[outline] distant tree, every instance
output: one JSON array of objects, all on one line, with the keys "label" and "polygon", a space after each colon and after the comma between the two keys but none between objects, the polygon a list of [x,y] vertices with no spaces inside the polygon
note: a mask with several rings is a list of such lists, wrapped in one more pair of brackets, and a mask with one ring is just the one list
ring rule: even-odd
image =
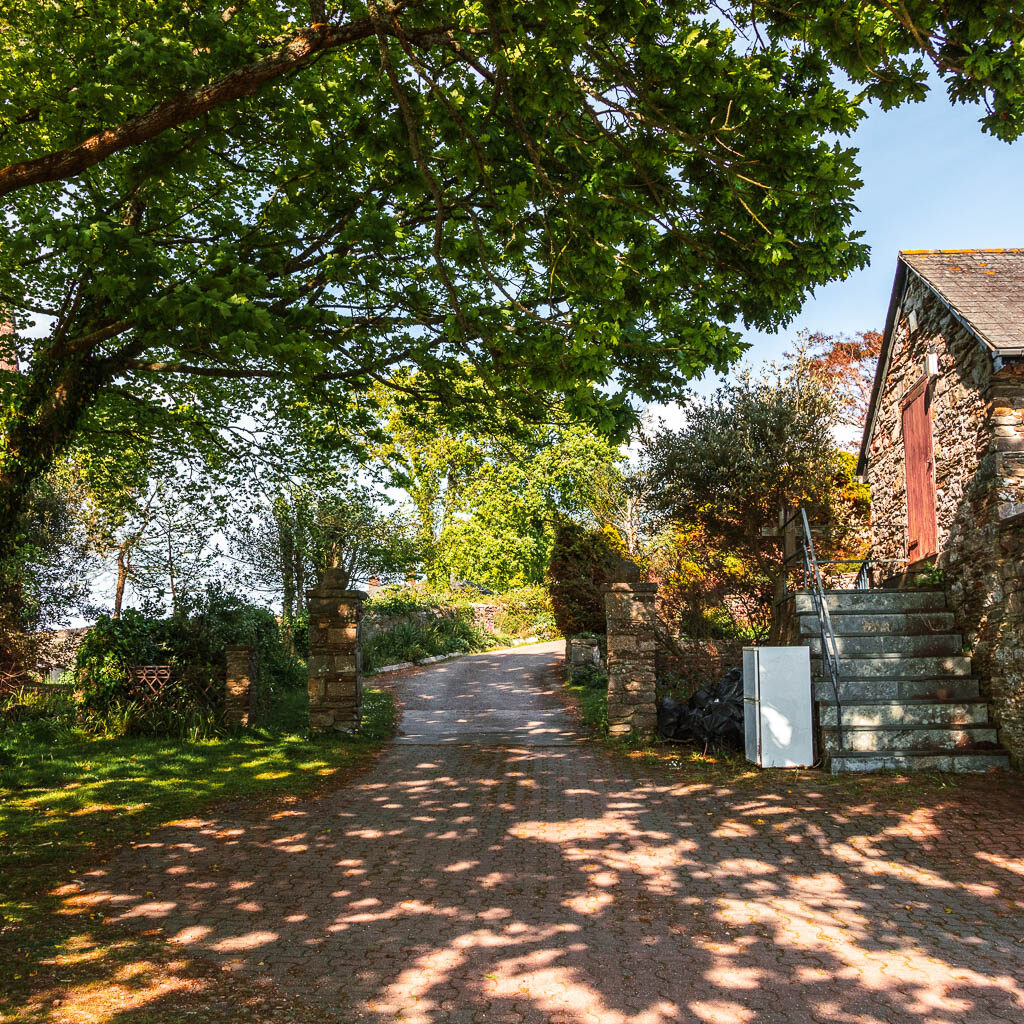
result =
[{"label": "distant tree", "polygon": [[804,358],[797,358],[785,366],[754,375],[751,371],[740,373],[707,398],[693,397],[684,406],[686,421],[677,431],[662,429],[651,436],[644,448],[656,483],[650,503],[668,521],[699,526],[722,547],[751,557],[763,575],[775,575],[778,555],[764,542],[763,529],[777,526],[779,509],[801,503],[826,512],[838,498],[839,452],[834,434],[843,409],[837,395],[824,383],[816,367]]},{"label": "distant tree", "polygon": [[652,520],[650,500],[655,483],[646,464],[631,465],[624,461],[598,466],[591,477],[587,512],[595,524],[607,534],[616,537],[622,550],[633,560],[643,559],[646,546],[656,529]]},{"label": "distant tree", "polygon": [[801,336],[800,357],[806,360],[811,371],[819,376],[823,384],[837,395],[840,406],[839,423],[862,430],[866,422],[883,334],[876,331],[863,331],[852,335],[828,335],[820,332],[806,333]]},{"label": "distant tree", "polygon": [[561,422],[525,429],[520,438],[496,439],[481,445],[482,456],[476,469],[464,480],[457,510],[438,540],[436,566],[452,575],[501,590],[544,582],[558,523],[562,520],[586,521],[600,479],[620,458],[617,445],[580,424]]},{"label": "distant tree", "polygon": [[411,525],[402,513],[391,510],[371,488],[352,483],[322,490],[305,485],[276,496],[253,515],[245,511],[236,523],[231,536],[232,553],[243,584],[280,603],[286,627],[305,609],[305,590],[316,585],[326,568],[342,569],[342,580],[352,588],[375,576],[386,582],[400,578],[417,564],[418,556]]},{"label": "distant tree", "polygon": [[[378,385],[371,394],[381,425],[380,434],[371,442],[370,451],[388,484],[406,492],[414,508],[416,545],[428,579],[437,584],[445,582],[450,568],[439,554],[439,542],[461,509],[467,482],[482,466],[486,457],[486,443],[500,437],[510,438],[510,429],[507,423],[486,418],[472,429],[452,424],[443,409],[417,403],[393,388]],[[421,383],[417,374],[406,373],[396,376],[397,384],[415,393]]]},{"label": "distant tree", "polygon": [[182,599],[202,592],[213,576],[217,574],[220,554],[217,537],[226,520],[215,506],[201,501],[188,502],[168,489],[157,487],[155,499],[144,511],[144,517],[137,520],[139,531],[133,538],[126,566],[126,577],[139,596],[160,605],[167,598],[173,615]]}]

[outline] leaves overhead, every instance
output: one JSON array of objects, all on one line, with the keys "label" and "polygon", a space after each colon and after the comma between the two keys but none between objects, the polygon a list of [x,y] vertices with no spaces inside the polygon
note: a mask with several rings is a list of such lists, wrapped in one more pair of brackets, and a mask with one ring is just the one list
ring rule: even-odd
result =
[{"label": "leaves overhead", "polygon": [[855,0],[758,0],[749,9],[755,18],[763,19],[775,36],[796,38],[822,50],[887,109],[909,100],[923,100],[929,88],[929,74],[937,74],[945,83],[948,96],[954,103],[983,104],[982,129],[1005,141],[1014,141],[1024,132],[1024,4],[1014,0]]},{"label": "leaves overhead", "polygon": [[[0,16],[0,169],[63,154],[95,135],[116,137],[99,162],[9,191],[1,200],[9,234],[0,253],[0,302],[16,320],[23,379],[4,382],[0,490],[4,503],[76,436],[133,428],[229,471],[275,431],[295,427],[288,458],[359,448],[367,425],[352,398],[401,367],[419,369],[423,397],[462,421],[500,402],[522,416],[545,416],[552,400],[607,430],[626,429],[632,400],[667,400],[706,366],[724,367],[738,352],[736,321],[767,328],[787,321],[811,288],[859,267],[866,254],[849,227],[858,175],[852,151],[829,140],[853,129],[861,111],[830,79],[830,65],[812,50],[749,40],[692,2],[419,3],[350,5],[331,11],[327,27],[312,26],[308,4],[255,1],[223,10],[171,0],[44,4],[15,1]],[[185,101],[287,49],[303,34],[333,40],[281,73],[215,104]],[[178,102],[183,116],[141,140],[125,127]]]}]

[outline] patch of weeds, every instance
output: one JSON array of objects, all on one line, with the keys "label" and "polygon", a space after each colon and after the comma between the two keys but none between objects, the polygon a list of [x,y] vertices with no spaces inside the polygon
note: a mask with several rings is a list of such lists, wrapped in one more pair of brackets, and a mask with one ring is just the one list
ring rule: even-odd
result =
[{"label": "patch of weeds", "polygon": [[580,681],[585,674],[578,669],[575,679],[566,680],[566,689],[577,698],[585,722],[594,735],[600,738],[608,738],[608,706],[607,673],[600,669],[594,669],[586,675],[587,685]]}]

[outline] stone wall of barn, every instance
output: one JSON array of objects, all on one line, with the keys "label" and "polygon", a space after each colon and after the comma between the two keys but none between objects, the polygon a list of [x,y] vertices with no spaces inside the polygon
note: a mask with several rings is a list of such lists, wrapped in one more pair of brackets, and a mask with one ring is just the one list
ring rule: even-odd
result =
[{"label": "stone wall of barn", "polygon": [[[910,274],[903,306],[893,330],[893,348],[869,451],[868,478],[872,495],[872,553],[877,558],[905,559],[907,519],[901,403],[923,374],[926,354],[938,354],[939,373],[930,385],[938,528],[938,564],[945,571],[949,600],[1001,730],[1001,739],[1019,763],[1024,763],[1024,678],[1019,651],[1024,645],[1024,616],[1013,594],[1019,584],[1020,559],[1024,549],[1024,508],[1024,373],[1014,365],[995,372],[992,355],[951,314],[946,306],[914,274]],[[917,330],[910,331],[910,311],[916,314]]]},{"label": "stone wall of barn", "polygon": [[[940,372],[931,385],[931,410],[933,427],[939,551],[947,549],[951,535],[958,533],[958,521],[978,479],[980,455],[987,449],[990,433],[986,395],[992,375],[992,359],[973,336],[951,315],[946,306],[914,274],[910,274],[903,306],[893,330],[892,351],[885,386],[880,396],[869,453],[869,482],[872,495],[872,548],[876,558],[903,559],[907,554],[907,513],[901,404],[906,395],[924,376],[926,354],[938,354]],[[917,316],[917,330],[912,332],[908,318],[912,310]]]},{"label": "stone wall of barn", "polygon": [[995,559],[998,565],[998,590],[977,626],[974,645],[976,652],[975,670],[982,675],[1001,742],[1010,751],[1017,768],[1024,768],[1024,514],[1000,523]]}]

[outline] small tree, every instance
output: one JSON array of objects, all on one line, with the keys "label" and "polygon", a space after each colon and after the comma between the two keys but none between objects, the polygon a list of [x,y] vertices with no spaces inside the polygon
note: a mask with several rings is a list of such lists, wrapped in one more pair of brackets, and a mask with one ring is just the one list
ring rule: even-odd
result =
[{"label": "small tree", "polygon": [[841,470],[834,432],[840,418],[841,405],[806,358],[798,357],[784,367],[757,379],[748,371],[722,386],[709,398],[692,398],[685,406],[686,424],[677,431],[662,429],[647,442],[646,454],[658,484],[651,501],[667,520],[700,525],[725,547],[749,553],[763,573],[769,573],[778,559],[766,549],[762,530],[776,525],[779,509],[790,504],[804,504],[826,511],[838,498],[836,482]]},{"label": "small tree", "polygon": [[611,583],[636,579],[641,575],[637,566],[624,557],[614,540],[602,531],[588,530],[575,522],[565,521],[560,524],[556,532],[549,567],[549,586],[555,619],[560,632],[566,637],[581,633],[602,633],[606,631],[604,592]]},{"label": "small tree", "polygon": [[419,560],[411,526],[401,514],[384,507],[378,494],[363,485],[335,485],[320,492],[304,485],[274,497],[254,515],[247,514],[235,525],[230,544],[244,584],[281,602],[284,621],[289,624],[305,608],[305,590],[315,584],[325,568],[341,568],[345,582],[353,586],[375,576],[386,580],[399,578]]}]

